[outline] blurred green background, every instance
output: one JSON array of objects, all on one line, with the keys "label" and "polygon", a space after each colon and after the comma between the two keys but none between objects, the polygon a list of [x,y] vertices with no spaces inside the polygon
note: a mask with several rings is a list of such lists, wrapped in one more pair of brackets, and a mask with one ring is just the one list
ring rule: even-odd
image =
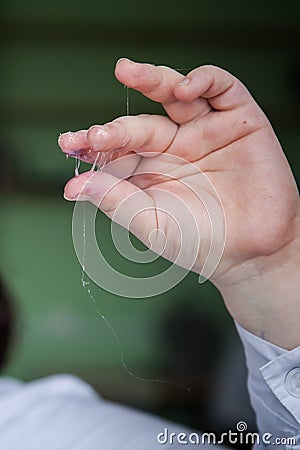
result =
[{"label": "blurred green background", "polygon": [[[193,386],[194,392],[191,397],[174,385],[145,382],[130,377],[122,367],[119,349],[111,330],[95,311],[91,300],[81,284],[81,269],[73,249],[71,231],[73,205],[62,199],[63,185],[74,173],[74,161],[66,161],[56,145],[59,132],[84,128],[96,123],[103,123],[126,113],[126,90],[114,79],[113,71],[116,60],[124,56],[140,61],[167,65],[186,71],[202,64],[216,64],[232,72],[244,82],[267,114],[280,138],[296,177],[300,180],[299,129],[300,66],[299,57],[299,1],[209,1],[198,0],[179,2],[153,0],[147,3],[134,0],[128,2],[32,0],[21,1],[2,2],[0,23],[1,45],[1,136],[0,140],[1,156],[0,174],[1,178],[1,271],[17,305],[19,324],[15,351],[6,370],[7,374],[28,380],[58,372],[71,372],[89,381],[105,396],[184,420],[181,405],[206,405],[216,377],[215,368],[228,334],[233,333],[233,325],[228,317],[218,293],[209,283],[199,286],[196,274],[191,274],[174,289],[153,299],[135,300],[116,297],[93,285],[92,292],[99,310],[109,321],[119,337],[125,362],[131,372],[140,377],[169,379]],[[109,221],[100,213],[97,228],[106,254],[112,254],[112,264],[119,264],[111,242]],[[130,90],[130,114],[162,111],[157,106]],[[163,268],[165,262],[158,260],[156,270]],[[136,274],[141,273],[142,268],[136,265]]]}]

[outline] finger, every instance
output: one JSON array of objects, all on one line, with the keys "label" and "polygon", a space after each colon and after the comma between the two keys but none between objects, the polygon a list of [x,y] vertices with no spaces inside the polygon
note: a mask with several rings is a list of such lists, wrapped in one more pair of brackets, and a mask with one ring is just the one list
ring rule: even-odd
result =
[{"label": "finger", "polygon": [[140,115],[138,116],[126,116],[118,118],[113,121],[102,126],[94,126],[89,129],[87,137],[90,147],[94,152],[105,151],[114,151],[143,153],[151,152],[160,153],[166,151],[171,144],[175,137],[178,129],[178,125],[168,119],[167,117],[155,115]]},{"label": "finger", "polygon": [[208,101],[213,108],[217,110],[228,110],[242,106],[249,102],[254,102],[249,92],[241,82],[230,73],[220,68],[213,66],[202,66],[190,72],[184,80],[181,80],[174,89],[174,93],[179,100],[186,102],[191,102],[200,97],[208,100]]},{"label": "finger", "polygon": [[154,203],[151,197],[138,187],[123,179],[120,179],[108,173],[102,172],[86,172],[77,177],[70,180],[65,187],[64,197],[69,200],[89,201],[94,204],[112,220],[130,230],[137,236],[147,245],[151,245],[149,238],[151,231],[157,229],[156,217],[154,209]]},{"label": "finger", "polygon": [[[104,125],[97,125],[93,126],[87,131],[82,130],[74,133],[69,132],[60,136],[59,144],[63,151],[73,156],[75,155],[85,160],[89,157],[94,159],[99,152],[118,152],[124,154],[131,152],[143,153],[146,152],[164,152],[170,145],[174,139],[178,130],[178,126],[166,117],[155,115],[140,115],[138,116],[126,116],[118,118]],[[80,149],[75,150],[75,144],[80,142]]]},{"label": "finger", "polygon": [[212,109],[206,99],[200,98],[196,98],[187,104],[186,100],[183,102],[174,95],[174,89],[177,84],[184,79],[184,76],[171,68],[163,66],[155,66],[150,64],[138,63],[123,58],[117,62],[115,70],[116,78],[125,85],[138,91],[147,97],[157,102],[161,103],[171,119],[178,123],[183,123],[201,115],[205,114]]},{"label": "finger", "polygon": [[99,152],[95,152],[91,147],[90,143],[88,139],[88,130],[80,130],[74,132],[70,131],[65,133],[60,134],[58,141],[58,145],[65,154],[72,157],[77,158],[85,162],[97,165],[97,166],[105,164],[106,159],[111,161],[116,155],[107,155],[107,159],[104,155],[99,155]]},{"label": "finger", "polygon": [[87,130],[79,130],[81,131],[71,132],[71,131],[61,134],[58,139],[58,144],[62,151],[68,155],[71,156],[80,158],[82,155],[86,155],[90,149],[89,144],[87,138]]},{"label": "finger", "polygon": [[59,137],[58,144],[62,151],[68,156],[74,157],[79,159],[85,162],[93,164],[98,167],[103,165],[107,162],[110,162],[116,158],[117,152],[114,154],[107,152],[94,151],[91,147],[90,143],[88,139],[88,130],[81,130],[79,131],[62,133]]},{"label": "finger", "polygon": [[122,58],[117,62],[115,70],[115,76],[120,82],[129,87],[139,91],[149,98],[160,103],[167,104],[177,100],[173,92],[173,88],[178,82],[184,78],[184,76],[171,68],[163,66],[155,66],[151,64],[133,62],[128,59]]},{"label": "finger", "polygon": [[97,167],[116,176],[122,176],[129,177],[133,174],[139,163],[141,158],[140,156],[132,152],[120,152],[116,151],[110,152],[96,152],[92,151],[88,137],[88,130],[82,130],[75,132],[68,132],[59,136],[59,145],[62,151],[68,155],[79,159],[89,163],[93,164],[92,170]]}]

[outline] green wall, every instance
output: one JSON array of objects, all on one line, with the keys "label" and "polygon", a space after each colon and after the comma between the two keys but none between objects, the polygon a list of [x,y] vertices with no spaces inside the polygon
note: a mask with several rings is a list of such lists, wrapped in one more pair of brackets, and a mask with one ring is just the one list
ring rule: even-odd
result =
[{"label": "green wall", "polygon": [[[270,118],[283,144],[296,176],[300,180],[298,108],[300,92],[299,83],[299,2],[237,1],[144,2],[60,1],[23,1],[12,0],[2,5],[0,28],[2,46],[0,84],[2,106],[1,119],[1,241],[1,269],[16,301],[19,312],[19,337],[16,351],[7,370],[8,374],[28,379],[57,372],[73,372],[110,391],[112,386],[118,391],[119,380],[128,385],[136,381],[129,380],[121,365],[118,347],[110,329],[94,310],[91,300],[81,285],[81,270],[73,249],[71,233],[72,205],[62,199],[63,185],[74,173],[74,164],[60,153],[56,142],[59,132],[87,127],[95,123],[103,123],[126,113],[126,91],[113,77],[114,63],[121,56],[187,70],[208,63],[224,67],[243,80]],[[99,309],[111,323],[119,337],[127,366],[138,375],[159,377],[161,364],[167,356],[168,348],[161,339],[160,328],[165,316],[178,304],[190,305],[196,301],[199,314],[205,314],[220,328],[232,327],[216,290],[209,284],[198,286],[196,275],[190,274],[181,284],[169,292],[154,299],[140,301],[118,298],[93,285],[92,290]],[[162,111],[157,106],[130,90],[130,114]],[[114,253],[109,231],[109,221],[102,215],[98,215],[99,237],[106,233],[102,244],[109,255]],[[143,386],[143,398],[159,388],[152,385]],[[164,261],[157,261],[157,270],[164,266]],[[115,395],[126,399],[126,392]],[[115,254],[113,261],[118,265],[118,258]],[[137,273],[143,269],[136,267]]]}]

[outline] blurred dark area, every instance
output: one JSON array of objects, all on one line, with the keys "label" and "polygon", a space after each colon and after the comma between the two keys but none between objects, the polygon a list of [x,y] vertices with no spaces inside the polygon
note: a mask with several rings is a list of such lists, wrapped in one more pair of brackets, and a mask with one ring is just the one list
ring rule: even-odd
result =
[{"label": "blurred dark area", "polygon": [[0,276],[0,372],[7,362],[9,358],[10,350],[11,352],[14,344],[14,339],[16,319],[16,314],[13,300],[10,296]]},{"label": "blurred dark area", "polygon": [[[300,176],[299,129],[300,73],[300,46],[299,1],[255,1],[244,3],[237,0],[207,2],[196,0],[183,3],[153,1],[148,5],[134,0],[128,2],[29,0],[25,2],[12,0],[1,4],[0,26],[2,67],[0,77],[1,119],[0,151],[1,221],[0,255],[1,273],[18,311],[18,340],[4,374],[28,380],[61,372],[73,373],[87,380],[105,397],[143,409],[202,430],[222,432],[234,427],[239,420],[246,420],[249,430],[255,430],[255,421],[246,390],[246,372],[243,353],[234,325],[227,315],[218,291],[208,282],[201,286],[193,272],[173,289],[152,299],[138,301],[117,297],[92,284],[92,290],[99,310],[110,322],[119,337],[127,367],[138,377],[168,381],[172,383],[149,382],[130,377],[122,366],[118,347],[111,331],[96,313],[81,283],[81,269],[73,248],[71,224],[73,206],[62,198],[64,183],[74,175],[74,162],[65,158],[58,149],[57,139],[60,132],[85,128],[96,123],[104,123],[126,113],[126,90],[113,77],[114,64],[121,57],[170,66],[186,72],[202,64],[214,64],[229,70],[243,81],[268,116],[285,151],[299,185]],[[163,112],[160,107],[129,89],[130,114]],[[100,214],[97,218],[105,252],[109,254],[113,252],[109,220]],[[136,264],[136,274],[145,272]],[[157,271],[164,263],[157,260]]]}]

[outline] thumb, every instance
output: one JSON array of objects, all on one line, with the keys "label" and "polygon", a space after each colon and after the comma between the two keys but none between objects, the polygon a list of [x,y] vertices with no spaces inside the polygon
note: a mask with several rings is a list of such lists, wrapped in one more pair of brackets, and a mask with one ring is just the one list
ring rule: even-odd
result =
[{"label": "thumb", "polygon": [[99,208],[105,214],[114,221],[130,231],[149,247],[153,247],[153,242],[150,242],[149,236],[153,230],[157,230],[157,224],[154,200],[145,192],[133,184],[126,180],[121,179],[107,172],[95,172],[89,171],[82,174],[70,180],[65,187],[64,196],[67,200],[74,201],[89,201]]}]

